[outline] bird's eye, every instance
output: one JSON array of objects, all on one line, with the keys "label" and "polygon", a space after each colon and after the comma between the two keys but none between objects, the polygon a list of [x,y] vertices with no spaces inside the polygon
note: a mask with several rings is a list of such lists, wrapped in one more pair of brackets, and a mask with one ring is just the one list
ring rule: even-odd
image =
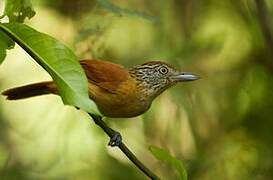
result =
[{"label": "bird's eye", "polygon": [[168,69],[165,67],[161,67],[159,70],[161,74],[167,74],[168,73]]}]

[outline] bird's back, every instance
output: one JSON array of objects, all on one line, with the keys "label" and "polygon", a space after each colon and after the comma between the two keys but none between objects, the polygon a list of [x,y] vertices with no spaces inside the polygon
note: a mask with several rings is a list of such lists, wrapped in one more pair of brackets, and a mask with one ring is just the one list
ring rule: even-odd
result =
[{"label": "bird's back", "polygon": [[81,60],[80,63],[85,71],[88,79],[89,87],[89,92],[90,98],[94,100],[102,114],[108,117],[133,117],[141,114],[149,108],[150,104],[143,101],[138,92],[137,87],[137,82],[135,78],[131,77],[128,69],[120,65],[105,61],[95,60]]}]

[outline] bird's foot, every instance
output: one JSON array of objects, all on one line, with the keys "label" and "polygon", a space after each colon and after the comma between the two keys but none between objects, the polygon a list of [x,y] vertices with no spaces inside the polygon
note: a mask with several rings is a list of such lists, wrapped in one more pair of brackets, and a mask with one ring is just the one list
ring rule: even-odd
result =
[{"label": "bird's foot", "polygon": [[108,144],[108,146],[115,147],[115,146],[119,146],[122,142],[122,137],[120,133],[112,129],[112,130],[114,133],[114,135],[110,140]]}]

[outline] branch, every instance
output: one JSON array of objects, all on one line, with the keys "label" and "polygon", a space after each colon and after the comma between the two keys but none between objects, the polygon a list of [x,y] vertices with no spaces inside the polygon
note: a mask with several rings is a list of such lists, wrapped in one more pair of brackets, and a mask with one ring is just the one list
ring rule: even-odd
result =
[{"label": "branch", "polygon": [[272,62],[273,56],[273,38],[271,32],[270,25],[268,19],[268,12],[264,0],[255,0],[257,8],[259,21],[260,21],[261,29],[263,33],[265,40],[266,41],[268,50],[269,58],[271,61],[269,62],[272,68],[273,66],[273,60]]},{"label": "branch", "polygon": [[[141,171],[149,177],[154,180],[159,180],[161,179],[157,176],[150,170],[140,161],[137,158],[127,147],[124,143],[121,142],[118,147]],[[111,138],[115,137],[113,136],[115,135],[113,130],[107,126],[105,122],[104,122],[100,116],[92,115],[94,114],[89,113],[89,114],[97,125],[101,127],[106,134]]]}]

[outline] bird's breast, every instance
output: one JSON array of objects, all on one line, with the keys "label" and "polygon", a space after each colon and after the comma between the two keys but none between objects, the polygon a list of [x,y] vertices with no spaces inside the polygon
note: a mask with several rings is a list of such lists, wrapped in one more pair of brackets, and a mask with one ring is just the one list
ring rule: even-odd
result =
[{"label": "bird's breast", "polygon": [[119,88],[115,89],[117,90],[111,92],[99,87],[95,84],[89,83],[89,86],[90,98],[94,100],[98,107],[100,111],[104,116],[109,117],[121,118],[124,117],[134,117],[144,113],[144,112],[148,110],[151,104],[151,102],[148,97],[144,97],[146,96],[138,89],[137,82],[134,78],[130,78],[125,81],[121,83],[120,84]]}]

